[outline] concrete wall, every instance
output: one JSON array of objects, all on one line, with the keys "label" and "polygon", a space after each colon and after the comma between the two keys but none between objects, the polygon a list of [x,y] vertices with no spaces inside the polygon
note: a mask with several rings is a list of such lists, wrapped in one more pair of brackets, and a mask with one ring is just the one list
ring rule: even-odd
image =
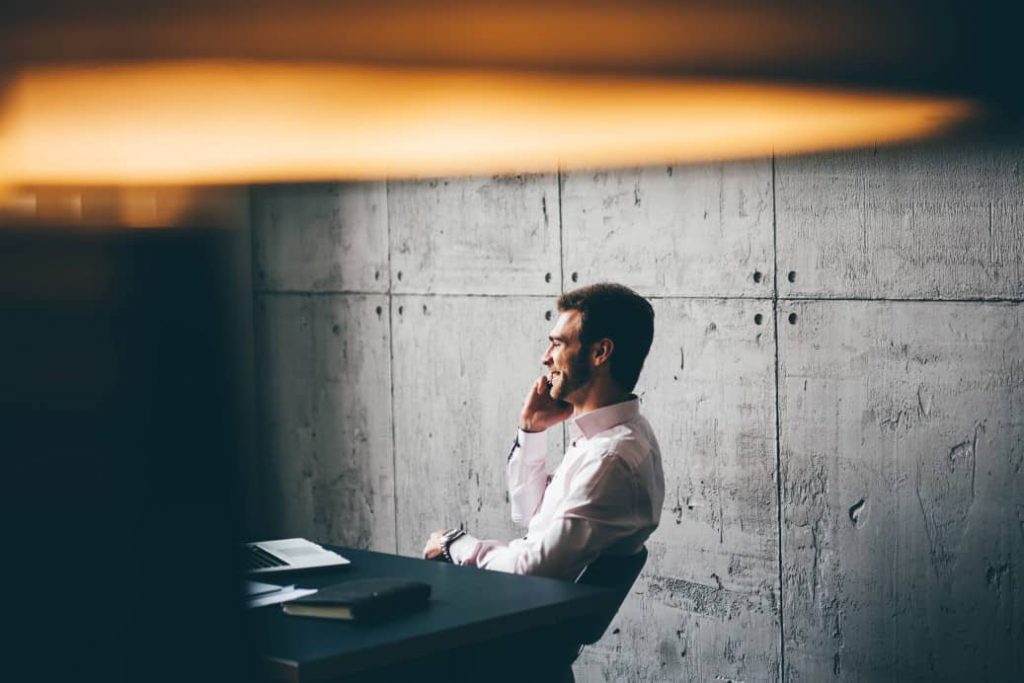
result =
[{"label": "concrete wall", "polygon": [[[666,503],[646,569],[603,641],[587,650],[576,668],[577,680],[1004,680],[1024,677],[1024,394],[1024,147],[946,146],[716,165],[517,177],[263,188],[253,190],[256,350],[265,531],[416,555],[430,530],[464,522],[480,536],[507,539],[523,533],[509,522],[503,470],[522,395],[538,372],[557,292],[601,279],[621,280],[654,300],[657,338],[637,389],[665,453]],[[549,433],[550,463],[559,461],[564,434]]]}]

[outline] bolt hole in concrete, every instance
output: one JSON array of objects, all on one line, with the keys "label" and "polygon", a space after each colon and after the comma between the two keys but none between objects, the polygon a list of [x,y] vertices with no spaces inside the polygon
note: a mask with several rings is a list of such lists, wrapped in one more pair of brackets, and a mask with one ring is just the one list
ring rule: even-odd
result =
[{"label": "bolt hole in concrete", "polygon": [[549,310],[545,312],[545,319],[550,321],[552,317],[552,312]]},{"label": "bolt hole in concrete", "polygon": [[796,279],[796,275],[795,271],[789,271],[787,275],[787,278],[790,283],[794,283]]},{"label": "bolt hole in concrete", "polygon": [[763,315],[759,313],[754,316],[754,321],[756,325],[761,325],[763,321]]},{"label": "bolt hole in concrete", "polygon": [[859,501],[849,508],[849,517],[855,528],[860,528],[863,524],[867,515],[867,503],[866,499],[860,499]]},{"label": "bolt hole in concrete", "polygon": [[796,313],[790,313],[788,317],[788,320],[791,325],[795,325],[797,321],[798,317]]},{"label": "bolt hole in concrete", "polygon": [[398,311],[399,315],[402,315],[404,311],[404,306],[399,306]]},{"label": "bolt hole in concrete", "polygon": [[402,277],[403,275],[401,271],[398,271],[397,274],[397,278],[400,282],[402,279]]},{"label": "bolt hole in concrete", "polygon": [[755,271],[753,274],[753,281],[756,283],[760,283],[762,280],[762,273],[759,271]]},{"label": "bolt hole in concrete", "polygon": [[551,273],[546,273],[545,276],[545,282],[551,283],[552,276]]},{"label": "bolt hole in concrete", "polygon": [[577,272],[573,272],[571,275],[571,279],[573,282],[577,282],[578,280],[578,274]]},{"label": "bolt hole in concrete", "polygon": [[379,317],[382,313],[382,308],[381,306],[377,306],[375,310],[376,310],[376,313]]}]

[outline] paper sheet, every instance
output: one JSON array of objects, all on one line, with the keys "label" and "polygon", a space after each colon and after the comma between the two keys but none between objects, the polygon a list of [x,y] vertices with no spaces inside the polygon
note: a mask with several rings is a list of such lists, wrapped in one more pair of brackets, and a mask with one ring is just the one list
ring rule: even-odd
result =
[{"label": "paper sheet", "polygon": [[248,607],[252,608],[285,602],[318,592],[314,589],[304,589],[291,586],[274,587],[277,589],[272,591],[264,590],[249,596],[246,603]]}]

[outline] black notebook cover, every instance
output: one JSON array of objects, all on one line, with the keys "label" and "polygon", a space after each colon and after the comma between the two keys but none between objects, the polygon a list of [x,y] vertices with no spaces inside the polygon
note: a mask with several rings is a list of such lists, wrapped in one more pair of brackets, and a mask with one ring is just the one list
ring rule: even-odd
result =
[{"label": "black notebook cover", "polygon": [[405,579],[377,578],[347,581],[324,588],[315,593],[284,604],[283,608],[286,613],[298,616],[360,620],[375,620],[414,610],[426,605],[432,589],[427,583]]}]

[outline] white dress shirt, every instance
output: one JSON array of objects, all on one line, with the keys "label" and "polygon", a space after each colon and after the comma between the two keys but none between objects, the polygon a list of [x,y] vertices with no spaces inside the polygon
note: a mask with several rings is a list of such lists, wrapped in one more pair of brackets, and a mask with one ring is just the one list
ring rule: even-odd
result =
[{"label": "white dress shirt", "polygon": [[526,536],[506,544],[465,535],[450,546],[450,553],[455,563],[514,573],[540,575],[574,580],[584,568],[602,554],[625,556],[637,552],[659,523],[664,496],[664,480],[659,446],[648,422],[639,412],[639,399],[635,398],[601,408],[568,421],[571,444],[553,475],[549,477],[545,461],[546,439],[543,433],[518,432],[518,442],[509,457],[507,467],[512,521],[529,526]]}]

